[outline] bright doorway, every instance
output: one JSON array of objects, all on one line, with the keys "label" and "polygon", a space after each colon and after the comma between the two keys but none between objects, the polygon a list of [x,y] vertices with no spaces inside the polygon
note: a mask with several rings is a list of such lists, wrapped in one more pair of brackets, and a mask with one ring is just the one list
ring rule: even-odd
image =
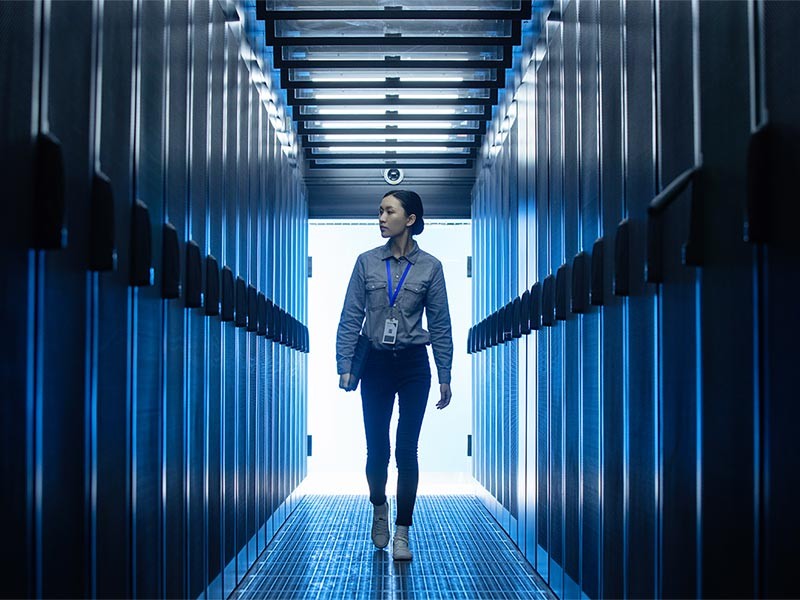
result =
[{"label": "bright doorway", "polygon": [[[305,490],[315,493],[368,493],[364,472],[366,453],[361,406],[360,390],[348,393],[339,389],[335,358],[335,338],[346,289],[357,256],[362,252],[383,244],[377,225],[377,219],[340,221],[311,219],[309,223],[309,254],[312,259],[312,275],[309,281],[309,326],[311,333],[311,351],[309,355],[308,432],[312,437],[312,454],[308,460],[308,475]],[[420,484],[419,493],[472,493],[471,459],[467,455],[467,436],[472,432],[471,361],[465,350],[467,332],[471,322],[471,280],[467,275],[467,263],[471,250],[471,224],[469,220],[426,220],[425,230],[417,239],[421,248],[437,257],[443,263],[453,330],[454,353],[451,384],[453,396],[450,406],[440,411],[435,409],[439,388],[432,353],[428,348],[433,376],[431,392],[419,443]],[[388,494],[394,494],[396,482],[396,468],[392,457],[389,470]],[[393,447],[398,412],[395,406],[391,429],[391,438]]]}]

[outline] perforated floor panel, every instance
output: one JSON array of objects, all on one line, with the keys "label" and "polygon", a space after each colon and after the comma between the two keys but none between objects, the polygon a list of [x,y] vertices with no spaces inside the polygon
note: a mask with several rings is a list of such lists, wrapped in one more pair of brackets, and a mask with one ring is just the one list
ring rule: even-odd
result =
[{"label": "perforated floor panel", "polygon": [[232,597],[241,599],[356,598],[397,599],[435,598],[491,599],[497,598],[554,599],[553,595],[506,535],[476,498],[469,496],[420,496],[417,501],[410,541],[415,558],[409,563],[393,562],[389,549],[377,550],[370,541],[371,507],[366,496],[306,496],[274,538]]}]

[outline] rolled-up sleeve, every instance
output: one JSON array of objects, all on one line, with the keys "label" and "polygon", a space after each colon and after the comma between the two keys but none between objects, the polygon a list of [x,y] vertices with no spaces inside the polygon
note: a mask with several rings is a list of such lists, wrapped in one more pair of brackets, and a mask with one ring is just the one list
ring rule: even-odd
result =
[{"label": "rolled-up sleeve", "polygon": [[429,288],[427,293],[426,306],[427,321],[435,363],[437,368],[439,383],[450,383],[453,351],[451,324],[448,301],[442,265],[437,261]]},{"label": "rolled-up sleeve", "polygon": [[337,374],[350,373],[352,359],[365,316],[366,292],[363,258],[359,257],[354,267],[347,290],[337,332],[336,348]]}]

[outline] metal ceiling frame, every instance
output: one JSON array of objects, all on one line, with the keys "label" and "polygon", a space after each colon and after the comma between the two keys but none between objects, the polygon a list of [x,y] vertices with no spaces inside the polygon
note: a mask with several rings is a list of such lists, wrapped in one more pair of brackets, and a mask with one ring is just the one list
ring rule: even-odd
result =
[{"label": "metal ceiling frame", "polygon": [[386,34],[382,37],[365,36],[361,37],[278,37],[274,35],[274,31],[270,32],[269,24],[274,24],[274,21],[268,21],[266,40],[276,50],[286,45],[327,46],[379,46],[384,45],[407,46],[421,46],[425,45],[436,46],[442,45],[453,46],[457,45],[466,46],[474,45],[487,46],[501,46],[510,48],[521,44],[521,24],[517,22],[512,23],[512,36],[482,37],[473,36],[453,37],[419,36],[409,37],[392,34]]},{"label": "metal ceiling frame", "polygon": [[[425,134],[448,135],[482,135],[486,133],[486,121],[480,121],[479,127],[475,128],[453,128],[449,129],[441,128],[401,128],[392,127],[364,129],[354,129],[350,128],[338,129],[331,128],[321,129],[309,128],[304,121],[298,122],[298,129],[297,134],[301,136],[312,135],[347,135],[356,133],[359,134],[391,134],[416,135]],[[447,146],[446,142],[439,145]]]},{"label": "metal ceiling frame", "polygon": [[275,57],[275,67],[282,69],[306,68],[310,69],[331,68],[364,69],[396,68],[437,69],[484,68],[503,70],[511,67],[513,57],[507,52],[502,60],[468,60],[462,61],[450,60],[401,59],[386,57],[382,60],[317,60],[313,59],[305,60],[293,60],[283,59],[278,53]]},{"label": "metal ceiling frame", "polygon": [[343,141],[319,141],[305,140],[303,143],[304,148],[327,148],[339,146],[358,147],[441,147],[445,146],[449,148],[480,148],[482,142],[480,139],[470,140],[457,140],[444,142],[438,141],[429,141],[423,140],[419,141],[388,139],[369,141],[371,140]]},{"label": "metal ceiling frame", "polygon": [[371,81],[367,82],[353,81],[292,81],[287,70],[282,70],[280,79],[282,87],[287,90],[292,89],[381,89],[385,88],[394,89],[497,89],[505,87],[505,71],[498,71],[498,80],[467,80],[459,82],[421,81],[401,81],[399,77],[385,77],[383,81]]},{"label": "metal ceiling frame", "polygon": [[394,163],[393,162],[377,163],[372,164],[366,163],[362,164],[346,163],[334,165],[328,164],[324,164],[320,165],[316,160],[312,159],[308,161],[310,169],[374,169],[397,168],[406,170],[415,169],[472,169],[474,166],[474,159],[467,159],[463,164],[442,162],[432,163],[406,164],[398,162]]},{"label": "metal ceiling frame", "polygon": [[293,94],[287,94],[287,105],[292,106],[301,106],[305,105],[320,106],[384,106],[388,103],[394,106],[418,106],[435,104],[441,106],[467,106],[474,105],[493,106],[497,104],[497,89],[489,88],[490,94],[487,98],[429,99],[407,99],[396,97],[398,95],[387,94],[384,98],[366,99],[350,99],[346,98],[335,99],[298,98]]},{"label": "metal ceiling frame", "polygon": [[516,10],[485,9],[453,9],[449,10],[435,9],[405,9],[401,6],[386,6],[382,9],[299,10],[290,9],[272,10],[267,9],[267,0],[256,0],[256,12],[257,18],[264,21],[273,20],[474,20],[527,20],[531,18],[532,6],[530,1],[521,0],[520,9]]},{"label": "metal ceiling frame", "polygon": [[410,158],[441,159],[465,158],[470,159],[477,158],[477,148],[469,148],[467,153],[450,153],[446,152],[440,153],[407,153],[409,152],[398,153],[395,151],[388,151],[383,154],[369,153],[346,152],[324,153],[315,153],[313,148],[304,148],[305,159],[318,159],[322,158],[329,159],[333,158],[352,159],[377,158],[382,158],[386,160],[400,160]]},{"label": "metal ceiling frame", "polygon": [[492,117],[491,107],[483,106],[483,112],[479,113],[426,114],[399,114],[395,111],[387,110],[382,114],[366,114],[360,115],[338,114],[321,115],[317,114],[303,114],[298,111],[293,111],[293,119],[298,122],[317,121],[351,121],[355,120],[366,121],[481,121],[490,121]]},{"label": "metal ceiling frame", "polygon": [[[297,136],[309,169],[365,169],[394,167],[408,169],[472,169],[498,100],[498,90],[506,87],[506,70],[513,64],[513,47],[522,44],[522,22],[532,18],[532,0],[522,0],[518,9],[452,9],[442,0],[443,9],[406,9],[400,6],[364,9],[267,9],[267,0],[256,0],[256,15],[265,25],[265,43],[273,48],[274,66],[280,70],[280,85],[286,92],[288,107],[315,106],[388,107],[380,114],[304,114],[298,109],[288,111],[297,125]],[[493,36],[488,28],[474,34],[457,31],[436,35],[406,35],[399,33],[359,37],[351,35],[320,36],[320,21],[400,21],[504,21],[503,30],[510,35]],[[449,81],[401,81],[402,74],[416,70],[463,71],[468,69],[494,70],[492,79]],[[378,81],[353,81],[361,75],[355,75],[349,80],[341,74],[314,75],[330,81],[294,80],[292,69],[326,71],[347,69],[379,71]],[[433,112],[418,114],[399,114],[398,106],[434,107],[459,106],[482,107],[478,113],[437,114]],[[392,124],[379,128],[358,127],[362,123],[411,122],[454,123],[454,128],[400,127]],[[455,98],[400,98],[399,90],[440,91]],[[399,140],[388,136],[430,135],[469,136],[458,140]],[[379,139],[337,140],[312,141],[312,136],[375,135]],[[290,36],[276,34],[278,22],[298,21]],[[329,90],[338,90],[342,96],[367,95],[367,90],[378,91],[375,98],[339,98]],[[463,152],[436,151],[402,151],[413,147],[459,149]],[[303,21],[315,21],[313,35],[303,36]],[[463,90],[474,90],[485,97],[461,97]],[[296,47],[290,60],[282,58],[286,47]],[[315,93],[302,90],[317,90],[327,98],[301,97]],[[375,159],[376,163],[354,164],[353,160]],[[316,57],[306,60],[295,57],[305,52]],[[477,123],[477,127],[459,127],[461,122]],[[382,149],[383,152],[357,151],[358,148]],[[334,127],[310,127],[311,123],[330,124]],[[346,152],[325,152],[335,148],[354,149]],[[337,127],[337,123],[353,123],[353,127]],[[423,160],[418,164],[403,163],[410,159]],[[336,161],[332,164],[320,164],[319,160]],[[469,60],[457,60],[452,57],[465,56]],[[466,49],[482,46],[480,51]],[[382,89],[392,91],[381,95]],[[491,56],[485,60],[476,57]]]}]

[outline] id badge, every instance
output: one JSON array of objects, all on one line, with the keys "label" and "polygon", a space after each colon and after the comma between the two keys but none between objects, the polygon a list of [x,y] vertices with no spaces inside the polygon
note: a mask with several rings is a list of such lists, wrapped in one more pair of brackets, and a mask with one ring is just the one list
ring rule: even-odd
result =
[{"label": "id badge", "polygon": [[393,345],[396,343],[398,324],[398,320],[395,318],[386,318],[385,325],[383,335],[382,343],[389,345]]}]

